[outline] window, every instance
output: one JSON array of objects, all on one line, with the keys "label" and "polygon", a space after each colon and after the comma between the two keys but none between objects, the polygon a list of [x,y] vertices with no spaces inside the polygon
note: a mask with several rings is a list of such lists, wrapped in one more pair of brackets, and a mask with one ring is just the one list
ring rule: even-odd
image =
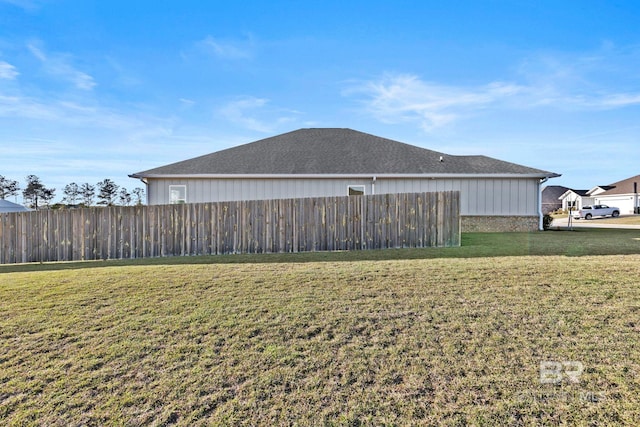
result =
[{"label": "window", "polygon": [[186,203],[186,185],[169,185],[169,204],[181,204]]},{"label": "window", "polygon": [[348,194],[349,196],[360,195],[364,195],[365,193],[365,186],[363,185],[349,185],[348,188]]}]

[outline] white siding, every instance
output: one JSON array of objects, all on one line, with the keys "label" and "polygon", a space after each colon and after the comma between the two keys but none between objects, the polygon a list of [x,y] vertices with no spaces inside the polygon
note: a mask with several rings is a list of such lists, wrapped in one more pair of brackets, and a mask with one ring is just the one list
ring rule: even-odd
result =
[{"label": "white siding", "polygon": [[[165,179],[151,179],[148,184],[149,204],[169,204],[169,185],[187,185],[187,202],[192,203],[215,201],[250,200],[334,196],[347,196],[349,185],[364,185],[366,194],[372,194],[372,179]],[[377,178],[375,185],[375,194],[457,190],[461,192],[461,215],[538,215],[539,179],[401,179]]]},{"label": "white siding", "polygon": [[562,203],[562,209],[567,210],[570,202],[575,202],[575,209],[578,210],[583,208],[583,206],[591,205],[596,203],[594,198],[583,196],[581,196],[571,191],[567,196],[561,199]]}]

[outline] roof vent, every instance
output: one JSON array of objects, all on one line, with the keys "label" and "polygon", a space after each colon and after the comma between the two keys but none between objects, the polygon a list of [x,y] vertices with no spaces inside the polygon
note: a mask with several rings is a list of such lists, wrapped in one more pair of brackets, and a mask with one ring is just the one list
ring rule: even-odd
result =
[{"label": "roof vent", "polygon": [[440,156],[439,159],[440,162],[443,162],[444,160],[443,156]]}]

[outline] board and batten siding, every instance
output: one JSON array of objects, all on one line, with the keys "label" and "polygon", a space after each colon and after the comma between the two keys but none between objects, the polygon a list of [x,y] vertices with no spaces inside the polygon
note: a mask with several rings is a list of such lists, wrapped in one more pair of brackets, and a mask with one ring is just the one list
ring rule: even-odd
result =
[{"label": "board and batten siding", "polygon": [[186,185],[187,203],[199,203],[225,201],[260,200],[336,196],[344,196],[348,194],[348,187],[352,185],[364,186],[366,195],[372,194],[375,186],[375,194],[382,194],[449,191],[461,191],[461,215],[518,216],[538,216],[539,179],[523,178],[469,178],[455,179],[377,178],[374,185],[372,179],[359,178],[311,179],[233,179],[150,179],[148,185],[148,204],[153,205],[169,204],[169,186],[174,185]]}]

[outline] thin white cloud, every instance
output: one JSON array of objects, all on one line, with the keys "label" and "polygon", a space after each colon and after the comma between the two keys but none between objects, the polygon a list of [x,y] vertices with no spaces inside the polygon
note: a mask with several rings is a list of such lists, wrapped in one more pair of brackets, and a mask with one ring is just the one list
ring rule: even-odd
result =
[{"label": "thin white cloud", "polygon": [[268,100],[267,99],[251,97],[247,97],[242,99],[236,100],[231,102],[219,109],[219,113],[228,120],[236,124],[238,124],[251,130],[267,133],[271,132],[272,127],[268,124],[248,115],[250,111],[260,108],[267,104]]},{"label": "thin white cloud", "polygon": [[78,89],[89,91],[93,89],[96,85],[93,77],[88,74],[78,70],[72,65],[69,55],[56,53],[50,54],[45,53],[43,49],[39,46],[39,42],[31,42],[26,45],[30,51],[36,58],[42,62],[45,69],[49,74],[70,82]]},{"label": "thin white cloud", "polygon": [[106,131],[129,132],[133,140],[152,129],[154,133],[166,134],[166,128],[173,125],[172,120],[165,118],[151,117],[139,112],[131,112],[119,111],[97,104],[81,104],[62,99],[38,99],[33,97],[18,95],[7,96],[0,94],[0,118],[35,120],[46,121],[57,125],[72,126],[78,129],[91,129],[96,128]]},{"label": "thin white cloud", "polygon": [[227,103],[217,111],[224,118],[233,123],[254,131],[265,133],[273,133],[280,125],[294,121],[295,119],[294,115],[302,114],[300,112],[292,110],[272,109],[265,109],[269,101],[269,99],[253,97],[243,97]]},{"label": "thin white cloud", "polygon": [[38,59],[42,62],[46,62],[47,61],[47,57],[41,49],[37,47],[34,43],[28,43],[27,46],[31,53]]},{"label": "thin white cloud", "polygon": [[570,96],[572,95],[563,96],[562,94],[554,98],[545,98],[544,103],[560,108],[580,110],[606,110],[617,109],[640,105],[640,92],[628,92],[630,93],[591,94],[580,95]]},{"label": "thin white cloud", "polygon": [[623,94],[614,94],[602,97],[599,101],[599,105],[605,108],[609,107],[613,108],[617,108],[634,105],[640,105],[640,93],[627,93]]},{"label": "thin white cloud", "polygon": [[640,65],[640,48],[616,49],[609,45],[597,50],[581,54],[549,53],[532,54],[515,67],[515,75],[508,81],[498,81],[476,86],[456,86],[426,81],[414,74],[388,74],[378,78],[353,84],[342,93],[361,102],[366,113],[385,123],[416,123],[426,131],[432,131],[477,114],[488,109],[521,110],[543,108],[561,111],[600,111],[640,106],[640,79],[634,72]]},{"label": "thin white cloud", "polygon": [[115,81],[118,85],[129,87],[133,86],[137,86],[141,84],[141,79],[134,74],[124,65],[117,59],[113,56],[107,55],[105,58],[106,63],[111,67],[111,69],[115,74]]},{"label": "thin white cloud", "polygon": [[0,0],[0,3],[5,3],[20,7],[21,8],[27,10],[33,10],[38,8],[38,2],[34,0]]},{"label": "thin white cloud", "polygon": [[252,57],[251,40],[243,42],[237,42],[226,41],[214,38],[210,35],[196,44],[206,52],[216,57],[223,59],[247,59]]},{"label": "thin white cloud", "polygon": [[2,61],[0,61],[0,79],[5,79],[12,80],[16,78],[19,74],[16,67],[6,62]]},{"label": "thin white cloud", "polygon": [[32,98],[20,96],[10,96],[0,95],[0,117],[15,117],[31,119],[35,119],[52,120],[60,118],[60,110],[44,104]]},{"label": "thin white cloud", "polygon": [[386,75],[379,79],[360,84],[345,91],[345,95],[359,94],[364,96],[363,102],[367,111],[379,120],[386,123],[418,122],[422,128],[428,131],[448,124],[454,121],[476,109],[481,109],[521,93],[524,88],[514,84],[495,82],[483,86],[472,88],[465,88],[422,81],[418,76],[408,74]]},{"label": "thin white cloud", "polygon": [[516,69],[518,78],[523,79],[528,95],[526,99],[531,106],[544,106],[561,109],[582,110],[601,110],[623,108],[640,104],[640,92],[636,89],[640,84],[635,70],[640,66],[640,50],[636,47],[625,49],[618,49],[610,43],[605,43],[602,47],[591,52],[581,53],[569,53],[549,52],[533,54],[523,60]]},{"label": "thin white cloud", "polygon": [[179,101],[183,109],[184,108],[189,108],[193,107],[196,103],[196,101],[186,98],[180,98]]}]

